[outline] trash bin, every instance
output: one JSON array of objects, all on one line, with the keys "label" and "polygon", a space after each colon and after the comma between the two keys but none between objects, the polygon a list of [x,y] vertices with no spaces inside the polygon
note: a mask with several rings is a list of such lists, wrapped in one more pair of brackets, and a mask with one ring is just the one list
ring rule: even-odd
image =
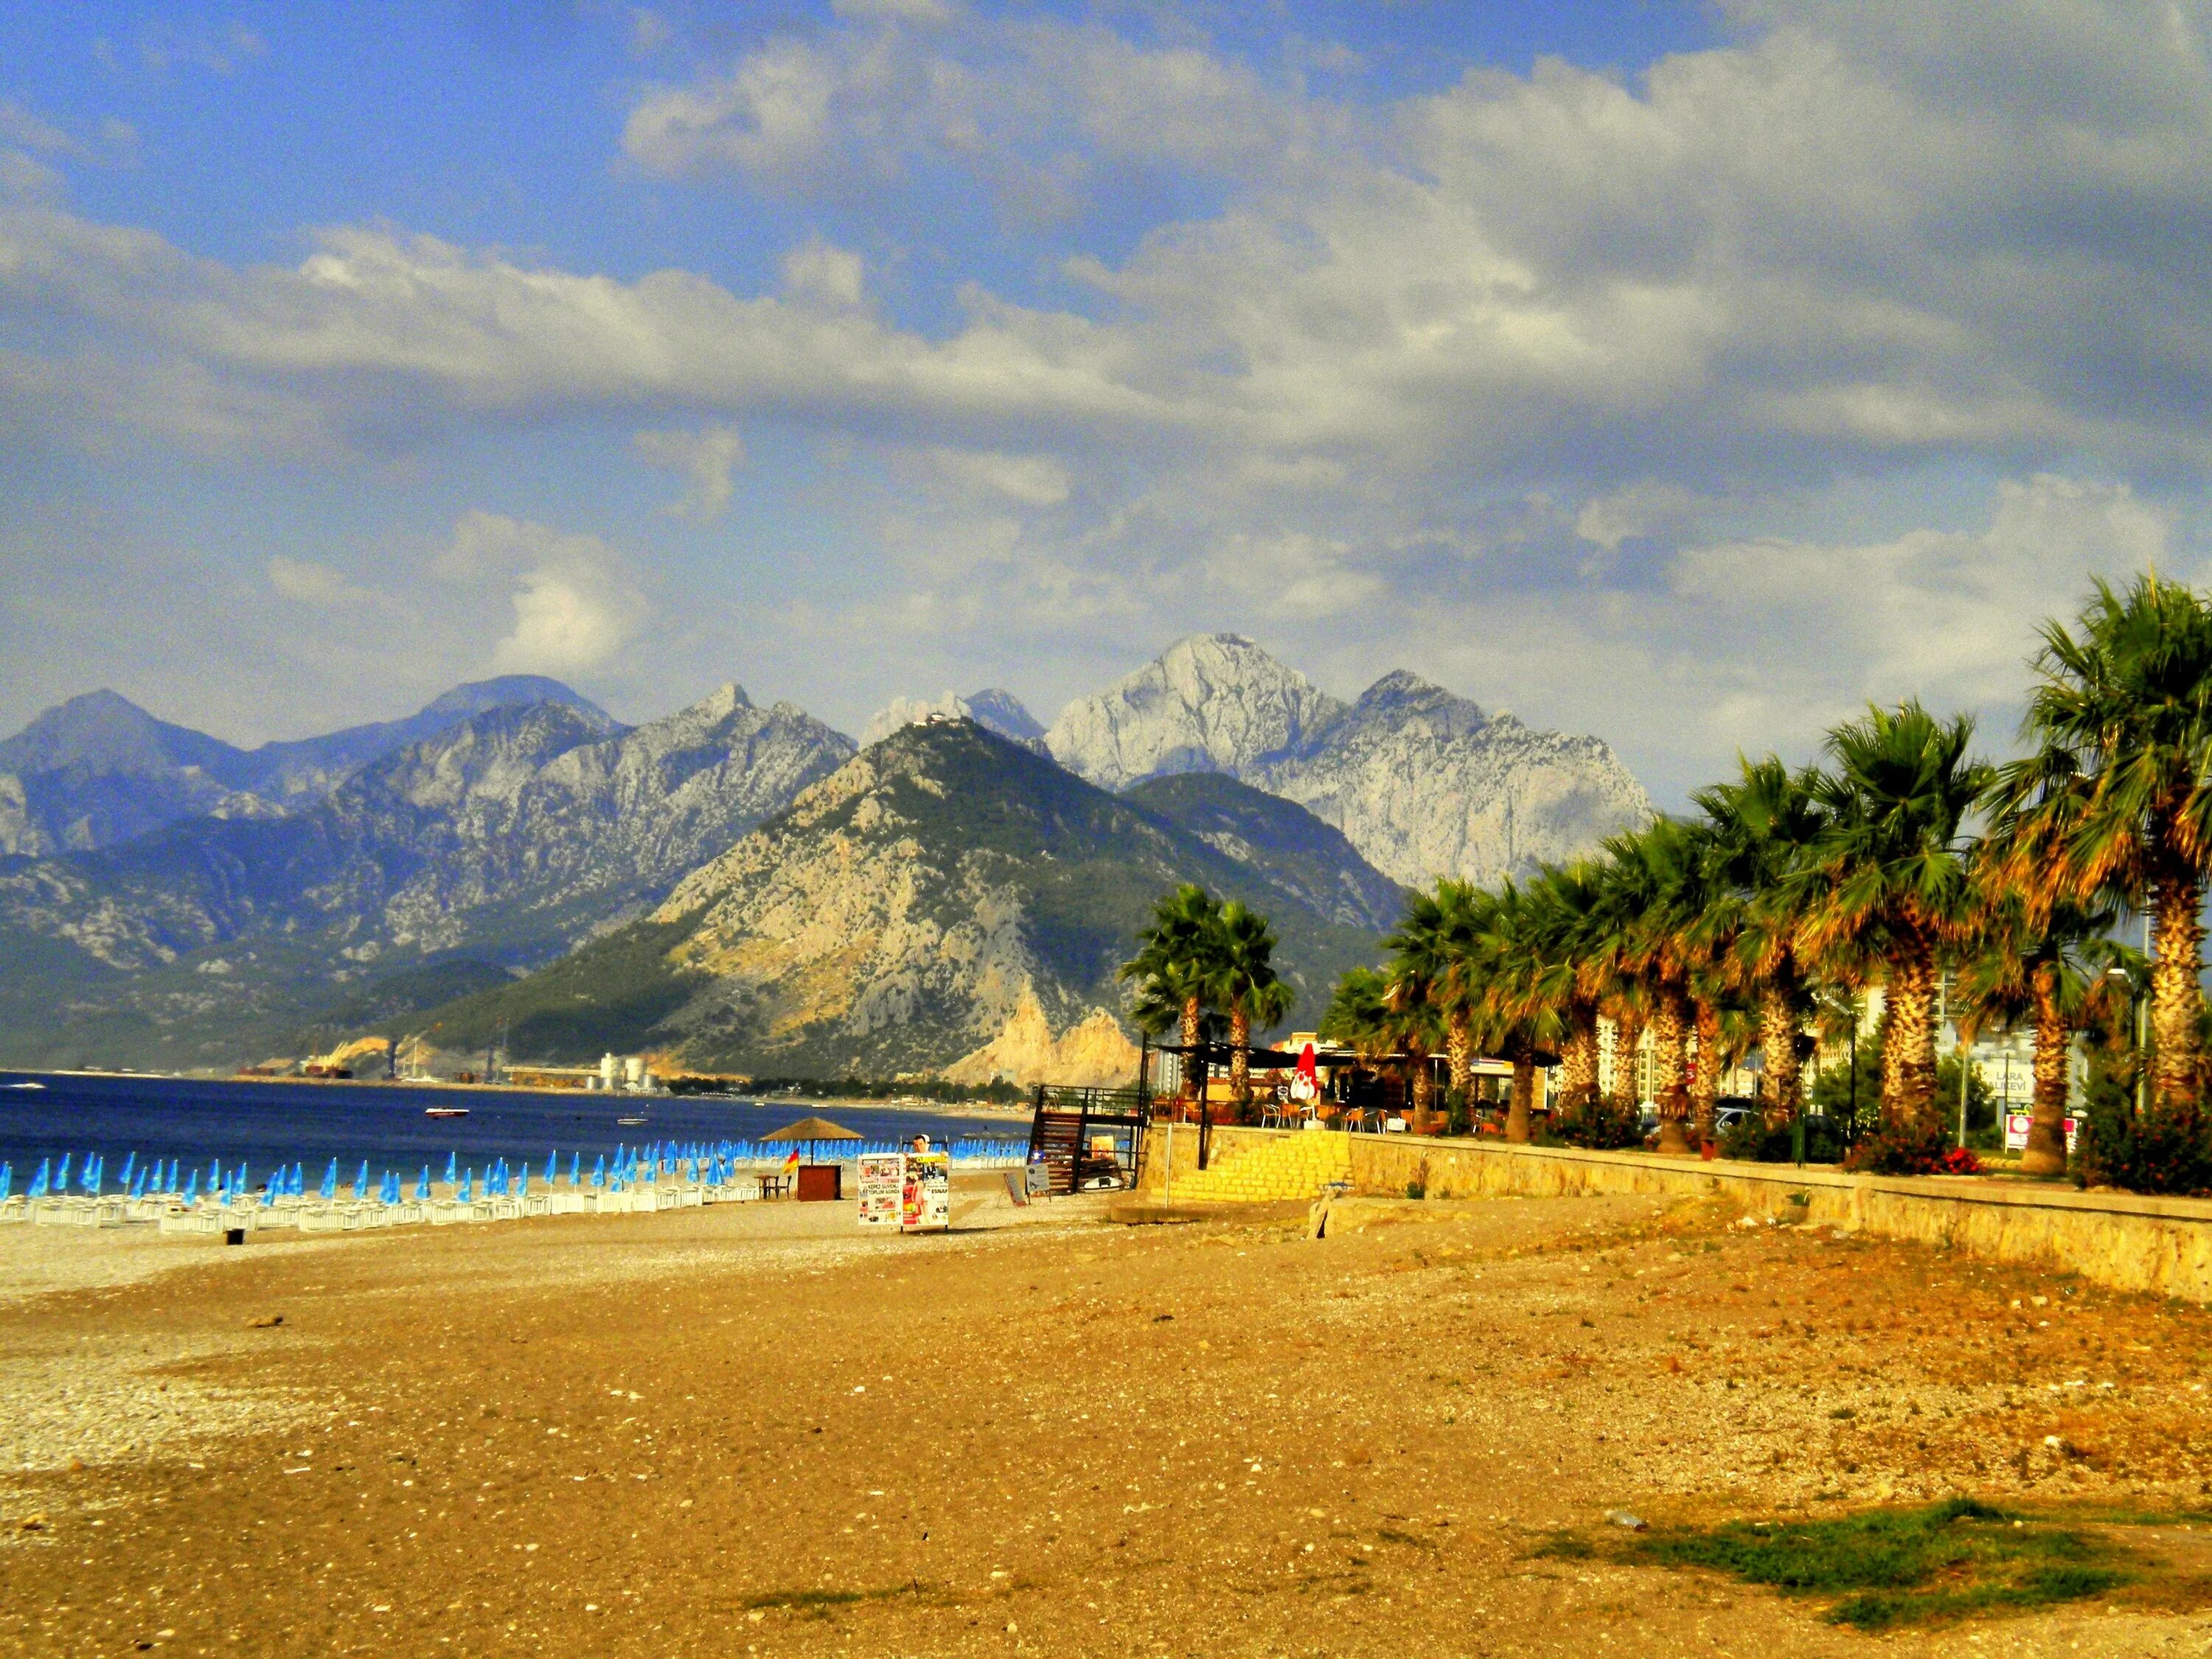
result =
[{"label": "trash bin", "polygon": [[800,1201],[836,1201],[842,1199],[842,1164],[822,1164],[801,1165],[798,1170],[796,1197]]}]

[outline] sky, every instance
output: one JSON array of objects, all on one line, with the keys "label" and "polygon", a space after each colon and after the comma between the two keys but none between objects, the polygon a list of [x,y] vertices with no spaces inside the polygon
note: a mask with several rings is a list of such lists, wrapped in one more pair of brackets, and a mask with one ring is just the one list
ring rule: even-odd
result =
[{"label": "sky", "polygon": [[1007,687],[1045,720],[1194,630],[1244,633],[1339,696],[1406,667],[1537,726],[1601,735],[1667,805],[1752,751],[1811,758],[1825,728],[1876,700],[1975,711],[1993,751],[2010,744],[2041,621],[2078,611],[2094,575],[2204,578],[2212,389],[2212,0],[1780,0],[985,6],[953,0],[163,6],[0,3],[0,730],[95,687],[245,744],[406,713],[457,681],[514,671],[556,674],[632,721],[672,711],[731,679],[856,732],[892,696]]}]

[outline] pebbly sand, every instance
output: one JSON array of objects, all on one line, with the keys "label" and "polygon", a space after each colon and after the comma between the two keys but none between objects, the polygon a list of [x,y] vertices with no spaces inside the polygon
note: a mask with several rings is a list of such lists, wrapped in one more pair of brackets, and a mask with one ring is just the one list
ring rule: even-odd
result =
[{"label": "pebbly sand", "polygon": [[[0,1231],[0,1650],[11,1653],[405,1654],[1863,1654],[1876,1640],[1824,1624],[1818,1606],[1711,1577],[1532,1555],[1550,1530],[1626,1508],[1655,1520],[1789,1512],[1970,1491],[1999,1501],[2094,1498],[2212,1507],[2212,1315],[1917,1249],[1760,1226],[1635,1197],[1340,1206],[1325,1240],[1304,1237],[1303,1209],[1159,1228],[1109,1225],[1098,1200],[1012,1210],[991,1177],[960,1177],[952,1237],[862,1237],[849,1206],[783,1204],[216,1244],[57,1228]],[[1924,1653],[2139,1655],[2212,1650],[2212,1614],[2172,1592],[1890,1638]],[[2158,1532],[2182,1572],[2212,1584],[2212,1533]]]}]

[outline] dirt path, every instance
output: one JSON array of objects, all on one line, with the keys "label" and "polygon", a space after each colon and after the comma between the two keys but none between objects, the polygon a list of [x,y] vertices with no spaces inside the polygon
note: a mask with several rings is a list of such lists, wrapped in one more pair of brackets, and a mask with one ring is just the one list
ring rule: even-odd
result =
[{"label": "dirt path", "polygon": [[[1837,1508],[1966,1490],[2001,1502],[2094,1497],[2210,1507],[2212,1316],[1935,1253],[1595,1199],[1346,1207],[1317,1243],[1291,1218],[1124,1230],[1080,1212],[938,1239],[861,1239],[844,1207],[781,1206],[426,1231],[322,1243],[123,1255],[0,1305],[0,1649],[9,1652],[809,1654],[1841,1654],[1870,1646],[1805,1603],[1705,1577],[1534,1556],[1553,1528],[1601,1528],[1607,1510],[1682,1519]],[[1892,1639],[1925,1652],[2118,1655],[2212,1652],[2212,1616],[2118,1603]]]}]

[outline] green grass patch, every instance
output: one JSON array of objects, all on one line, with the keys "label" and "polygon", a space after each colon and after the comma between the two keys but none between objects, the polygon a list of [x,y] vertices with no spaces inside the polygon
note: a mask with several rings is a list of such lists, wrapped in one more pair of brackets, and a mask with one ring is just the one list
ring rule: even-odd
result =
[{"label": "green grass patch", "polygon": [[1973,1615],[2025,1612],[2097,1596],[2138,1581],[2145,1563],[2133,1552],[2105,1538],[2028,1514],[1999,1510],[1967,1498],[1920,1507],[1879,1510],[1819,1520],[1731,1521],[1708,1527],[1662,1527],[1597,1544],[1576,1534],[1559,1534],[1531,1553],[1553,1559],[1584,1559],[1599,1553],[1615,1562],[1716,1571],[1792,1595],[1832,1599],[1828,1620],[1868,1631],[1949,1622]]}]

